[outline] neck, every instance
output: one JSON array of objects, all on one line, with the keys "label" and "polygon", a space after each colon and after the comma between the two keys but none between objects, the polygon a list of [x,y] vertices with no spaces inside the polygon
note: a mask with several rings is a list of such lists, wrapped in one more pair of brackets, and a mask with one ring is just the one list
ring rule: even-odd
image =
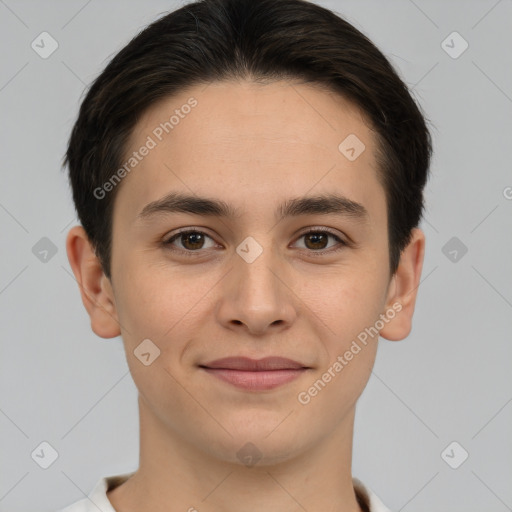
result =
[{"label": "neck", "polygon": [[352,483],[351,468],[353,428],[355,408],[350,411],[329,437],[314,446],[298,447],[297,454],[278,461],[263,456],[254,466],[219,459],[187,442],[186,438],[171,430],[169,425],[164,425],[152,412],[145,401],[139,395],[139,406],[141,439],[139,469],[129,480],[106,494],[117,512],[172,512],[176,511],[203,512],[238,512],[242,509],[246,512],[295,510],[341,512],[361,512]]}]

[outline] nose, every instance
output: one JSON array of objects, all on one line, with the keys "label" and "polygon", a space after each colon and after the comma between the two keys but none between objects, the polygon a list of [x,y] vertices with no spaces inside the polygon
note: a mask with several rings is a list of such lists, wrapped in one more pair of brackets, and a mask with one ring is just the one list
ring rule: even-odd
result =
[{"label": "nose", "polygon": [[256,260],[249,263],[235,253],[233,260],[233,267],[222,281],[221,297],[217,310],[218,321],[226,328],[238,330],[255,335],[263,335],[268,332],[275,333],[290,327],[297,316],[292,284],[285,272],[284,264],[277,261],[277,256],[273,255],[271,250],[264,250]]}]

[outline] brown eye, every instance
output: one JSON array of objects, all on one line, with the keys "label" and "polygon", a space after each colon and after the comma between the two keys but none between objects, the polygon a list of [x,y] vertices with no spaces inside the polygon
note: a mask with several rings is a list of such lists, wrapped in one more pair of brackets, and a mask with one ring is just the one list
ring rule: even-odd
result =
[{"label": "brown eye", "polygon": [[328,235],[322,232],[311,232],[303,236],[305,237],[305,244],[308,249],[325,249],[328,242]]},{"label": "brown eye", "polygon": [[178,246],[177,250],[182,250],[190,252],[195,251],[206,248],[205,245],[206,239],[213,240],[209,236],[202,232],[193,230],[189,230],[187,231],[183,231],[174,235],[166,241],[164,243],[165,246],[171,246],[174,250],[174,242],[178,241],[182,247]]},{"label": "brown eye", "polygon": [[194,233],[186,233],[180,235],[182,244],[185,248],[193,250],[202,248],[204,241],[204,237],[202,234],[193,232]]},{"label": "brown eye", "polygon": [[[312,252],[330,252],[342,249],[349,244],[336,235],[326,230],[312,230],[301,235],[298,240],[304,239],[304,247],[300,247],[306,249]],[[338,244],[331,244],[329,247],[329,239],[335,240]]]}]

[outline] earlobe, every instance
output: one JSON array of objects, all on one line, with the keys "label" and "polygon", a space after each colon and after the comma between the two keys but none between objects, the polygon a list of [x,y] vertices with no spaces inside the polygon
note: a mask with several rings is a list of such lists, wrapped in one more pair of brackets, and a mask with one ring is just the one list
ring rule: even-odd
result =
[{"label": "earlobe", "polygon": [[390,284],[384,314],[392,309],[395,311],[393,317],[384,327],[380,332],[380,336],[392,341],[396,341],[401,340],[408,336],[412,327],[412,319],[414,312],[416,299],[423,265],[425,246],[425,236],[422,230],[418,228],[414,228],[412,232],[411,240],[407,247],[402,251],[398,268]]},{"label": "earlobe", "polygon": [[68,233],[66,241],[66,249],[69,261],[80,290],[82,301],[90,317],[92,330],[99,336],[103,338],[112,338],[120,335],[120,328],[118,320],[113,291],[110,281],[104,274],[101,264],[92,247],[83,226],[74,226]]}]

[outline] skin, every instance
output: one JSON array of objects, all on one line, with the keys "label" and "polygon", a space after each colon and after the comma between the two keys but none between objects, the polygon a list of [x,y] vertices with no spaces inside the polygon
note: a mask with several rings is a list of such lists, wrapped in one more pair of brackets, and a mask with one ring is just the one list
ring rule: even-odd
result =
[{"label": "skin", "polygon": [[[228,81],[192,87],[149,108],[132,133],[127,155],[141,146],[155,128],[193,95],[199,104],[122,180],[113,210],[112,280],[106,278],[82,227],[74,226],[67,236],[67,253],[95,334],[104,338],[122,336],[129,368],[139,392],[140,434],[140,467],[132,478],[107,494],[117,512],[166,511],[244,512],[293,510],[359,512],[351,477],[353,427],[356,402],[368,382],[377,352],[377,335],[305,406],[296,400],[299,393],[310,388],[359,335],[398,302],[402,309],[380,329],[380,337],[397,341],[409,335],[424,256],[425,236],[416,228],[395,275],[389,275],[386,199],[376,172],[374,134],[355,106],[339,96],[309,85],[284,81],[267,84]],[[271,354],[291,358],[311,367],[297,379],[267,392],[247,392],[204,373],[197,365],[236,354],[260,359]],[[369,215],[366,223],[339,214],[291,216],[276,223],[274,212],[278,204],[293,197],[318,195],[335,191],[365,206]],[[223,200],[239,210],[236,220],[179,213],[162,214],[143,220],[137,217],[145,205],[174,191]],[[339,242],[330,236],[322,245],[303,236],[309,228],[328,229],[353,244],[329,253]],[[355,161],[348,160],[337,147],[349,134],[355,134],[367,147]],[[162,351],[150,366],[144,366],[132,351],[147,337]],[[203,244],[177,237],[172,250],[162,244],[179,229],[195,227],[207,235]],[[235,252],[238,245],[251,235],[264,251],[250,264]],[[247,467],[236,454],[249,441],[262,453],[257,465]],[[201,255],[184,256],[186,249]]]}]

